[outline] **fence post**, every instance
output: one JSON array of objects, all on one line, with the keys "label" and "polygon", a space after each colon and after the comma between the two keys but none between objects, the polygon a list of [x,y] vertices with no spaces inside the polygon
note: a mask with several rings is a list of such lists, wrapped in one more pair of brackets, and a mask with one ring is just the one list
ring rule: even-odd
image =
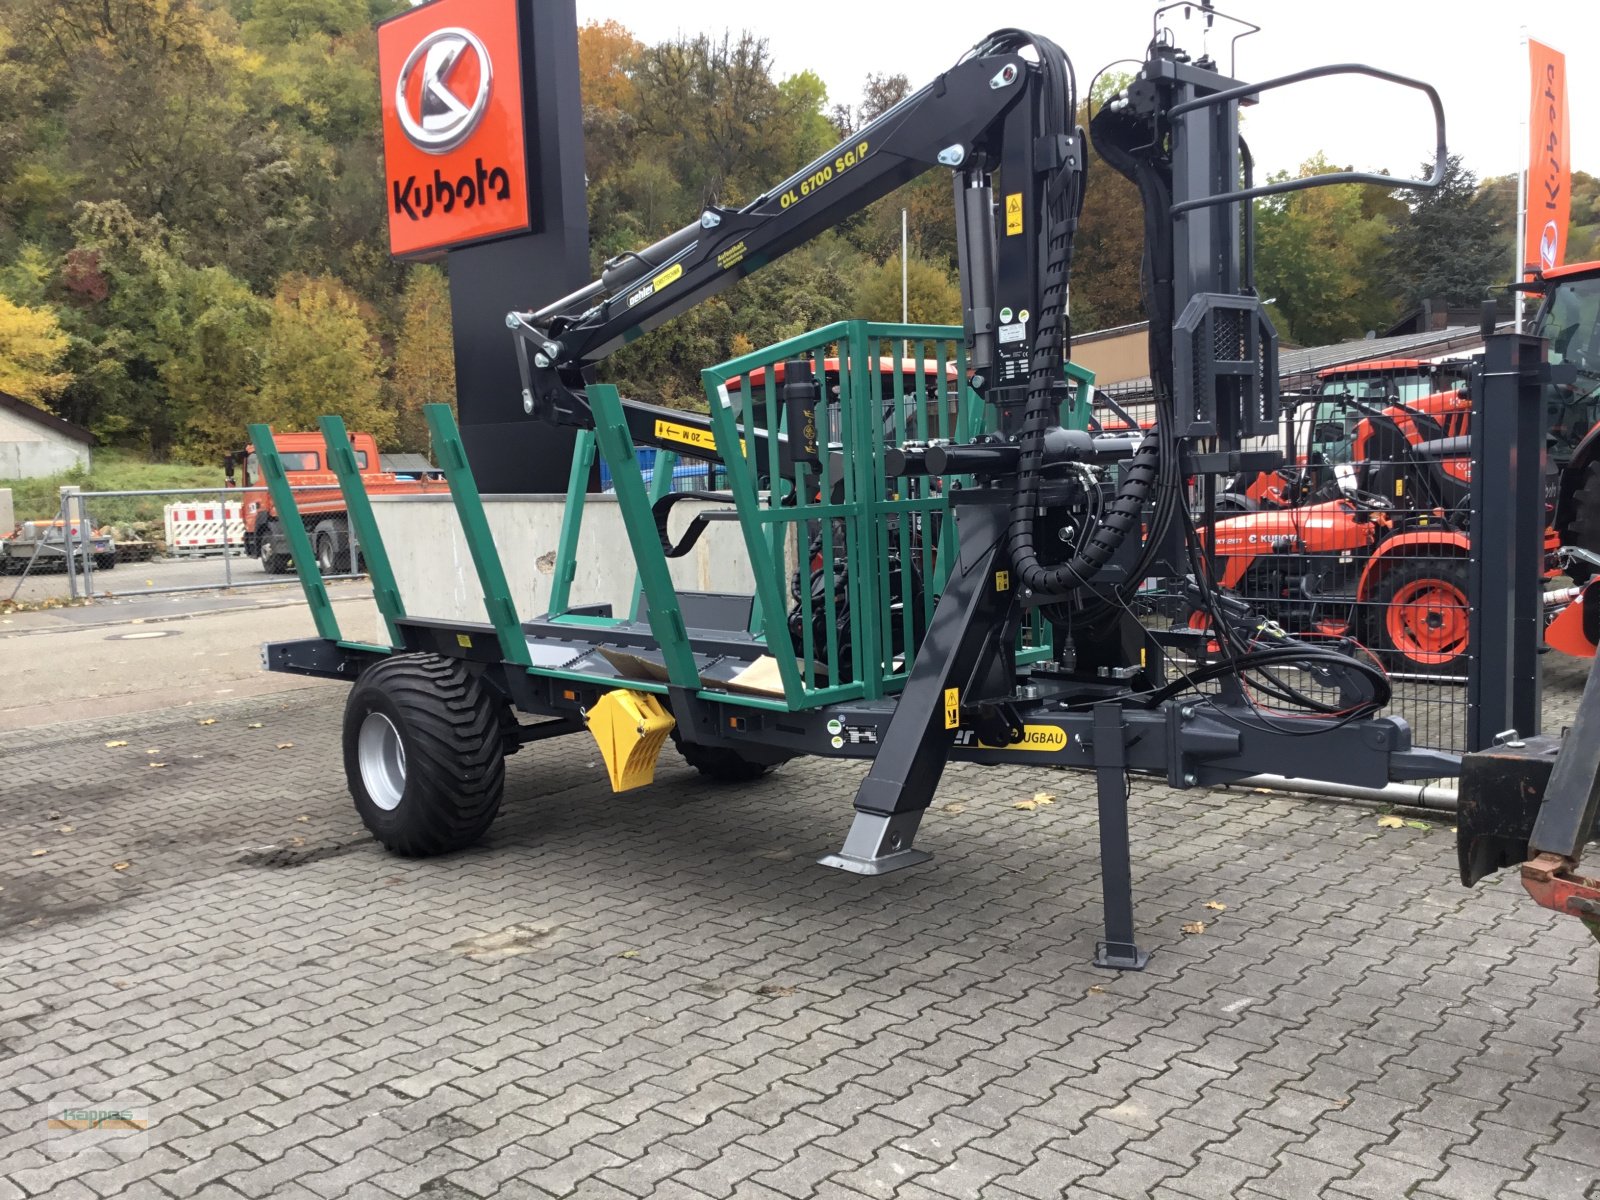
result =
[{"label": "fence post", "polygon": [[1526,736],[1540,731],[1541,683],[1538,652],[1541,641],[1544,543],[1544,426],[1542,397],[1545,362],[1544,340],[1530,335],[1503,332],[1486,338],[1485,354],[1473,380],[1470,597],[1467,750],[1478,751],[1492,745],[1496,734],[1511,728]]},{"label": "fence post", "polygon": [[60,501],[59,513],[62,524],[63,547],[69,586],[69,599],[76,600],[78,596],[78,575],[72,535],[73,524],[72,511],[72,498],[80,489],[74,485],[61,485],[59,489]]}]

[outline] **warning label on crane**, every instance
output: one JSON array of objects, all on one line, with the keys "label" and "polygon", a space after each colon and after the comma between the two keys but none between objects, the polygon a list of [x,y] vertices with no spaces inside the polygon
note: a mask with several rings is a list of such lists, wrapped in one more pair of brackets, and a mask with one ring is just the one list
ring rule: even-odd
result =
[{"label": "warning label on crane", "polygon": [[1006,213],[1005,230],[1007,236],[1021,234],[1023,229],[1022,211],[1022,193],[1008,193],[1005,198]]},{"label": "warning label on crane", "polygon": [[958,688],[947,688],[944,692],[944,725],[946,729],[958,729],[960,722],[959,705],[960,693]]},{"label": "warning label on crane", "polygon": [[715,451],[715,438],[713,432],[658,419],[654,422],[654,436],[659,439],[669,440],[700,448]]}]

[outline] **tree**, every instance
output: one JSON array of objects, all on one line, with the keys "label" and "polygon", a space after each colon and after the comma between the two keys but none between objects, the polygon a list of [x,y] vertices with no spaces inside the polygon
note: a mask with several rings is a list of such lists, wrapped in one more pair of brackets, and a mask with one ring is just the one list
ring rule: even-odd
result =
[{"label": "tree", "polygon": [[[936,265],[913,257],[907,259],[906,281],[907,319],[912,323],[957,324],[961,322],[961,301],[959,289],[946,272]],[[880,322],[899,322],[901,318],[902,275],[899,256],[895,255],[864,275],[855,296],[854,310],[857,316]]]},{"label": "tree", "polygon": [[317,418],[329,414],[341,415],[350,429],[369,432],[385,445],[393,442],[396,424],[395,411],[384,403],[381,351],[356,297],[336,279],[286,275],[273,299],[258,408],[259,418],[285,430],[314,429]]},{"label": "tree", "polygon": [[903,73],[886,74],[870,73],[864,82],[862,99],[855,108],[842,104],[833,107],[831,119],[841,136],[856,131],[883,114],[910,94],[911,88],[909,78]]},{"label": "tree", "polygon": [[[1362,337],[1368,331],[1385,327],[1394,319],[1394,304],[1385,277],[1385,242],[1392,225],[1383,192],[1360,185],[1344,184],[1295,191],[1267,198],[1257,205],[1257,289],[1274,306],[1280,336],[1309,346]],[[1321,175],[1344,169],[1317,155],[1302,165],[1299,175]],[[1291,177],[1282,171],[1271,176],[1273,183]]]},{"label": "tree", "polygon": [[398,409],[396,444],[400,449],[421,451],[430,447],[431,441],[422,409],[425,404],[444,403],[455,409],[456,387],[450,300],[447,278],[438,267],[422,266],[413,270],[403,298],[399,339],[395,352],[393,386]]},{"label": "tree", "polygon": [[[1095,150],[1092,138],[1086,138],[1084,149],[1088,180],[1074,248],[1070,299],[1071,327],[1077,333],[1116,327],[1142,320],[1141,274],[1144,245],[1143,208],[1137,187],[1103,160]],[[1092,93],[1077,108],[1075,123],[1088,130],[1092,115],[1130,84],[1132,76],[1124,72],[1104,71],[1094,81]]]},{"label": "tree", "polygon": [[158,373],[167,392],[167,407],[182,421],[175,438],[180,455],[190,461],[207,463],[243,443],[245,427],[254,418],[263,374],[270,309],[246,285],[223,267],[180,267],[174,271],[167,299],[155,315],[154,328],[165,354]]},{"label": "tree", "polygon": [[[1385,240],[1387,281],[1406,308],[1437,299],[1449,304],[1471,305],[1486,297],[1489,286],[1507,277],[1500,230],[1491,202],[1478,193],[1476,176],[1452,154],[1439,188],[1417,194],[1408,214]],[[1423,175],[1431,171],[1431,164],[1425,164]]]},{"label": "tree", "polygon": [[70,344],[52,311],[19,305],[0,293],[0,393],[6,393],[42,409],[50,409],[49,401],[72,381],[72,374],[59,368]]}]

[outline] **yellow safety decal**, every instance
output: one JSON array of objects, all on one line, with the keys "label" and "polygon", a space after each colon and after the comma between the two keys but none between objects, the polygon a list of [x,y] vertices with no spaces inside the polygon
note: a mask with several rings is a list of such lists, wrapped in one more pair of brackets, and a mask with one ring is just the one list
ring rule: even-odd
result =
[{"label": "yellow safety decal", "polygon": [[1065,730],[1054,726],[1036,725],[1025,725],[1022,738],[1019,742],[1002,746],[991,746],[980,741],[979,748],[1025,751],[1052,752],[1066,749],[1069,740]]},{"label": "yellow safety decal", "polygon": [[464,633],[459,633],[455,636],[459,647],[470,649],[473,644],[470,636]]},{"label": "yellow safety decal", "polygon": [[1402,497],[1404,494],[1404,480],[1399,478],[1395,479],[1395,493],[1396,497]]},{"label": "yellow safety decal", "polygon": [[720,252],[717,259],[718,266],[722,269],[728,269],[737,264],[744,259],[746,252],[746,243],[741,240],[734,245]]},{"label": "yellow safety decal", "polygon": [[1022,211],[1022,193],[1008,193],[1005,198],[1006,214],[1005,227],[1007,236],[1016,235],[1022,233],[1023,226]]},{"label": "yellow safety decal", "polygon": [[652,281],[652,285],[657,291],[665,287],[682,276],[684,268],[680,262],[669,267],[655,276]]},{"label": "yellow safety decal", "polygon": [[944,727],[949,730],[958,728],[960,723],[959,704],[960,693],[958,688],[946,688],[944,694]]},{"label": "yellow safety decal", "polygon": [[1004,592],[1009,590],[1009,571],[1005,570],[1000,570],[995,573],[995,587],[997,592]]},{"label": "yellow safety decal", "polygon": [[654,436],[659,439],[665,439],[704,449],[715,451],[715,438],[711,431],[681,425],[657,418],[654,425]]}]

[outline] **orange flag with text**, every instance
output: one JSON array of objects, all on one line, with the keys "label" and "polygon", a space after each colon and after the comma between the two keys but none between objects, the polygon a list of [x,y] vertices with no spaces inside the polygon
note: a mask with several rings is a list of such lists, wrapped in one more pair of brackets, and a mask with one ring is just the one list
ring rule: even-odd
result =
[{"label": "orange flag with text", "polygon": [[1527,182],[1527,211],[1523,259],[1525,271],[1548,270],[1564,263],[1570,206],[1569,114],[1567,104],[1564,54],[1530,39],[1531,87],[1529,120],[1530,148]]}]

